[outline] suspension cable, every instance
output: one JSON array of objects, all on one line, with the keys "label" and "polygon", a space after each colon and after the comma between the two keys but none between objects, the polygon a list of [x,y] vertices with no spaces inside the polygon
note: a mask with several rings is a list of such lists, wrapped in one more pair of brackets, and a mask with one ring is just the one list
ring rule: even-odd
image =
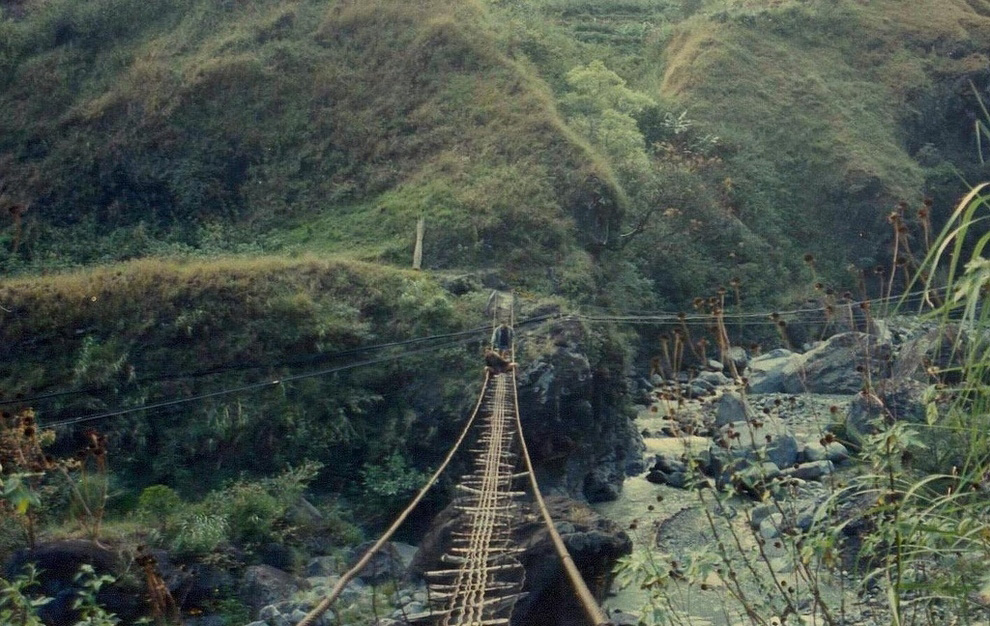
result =
[{"label": "suspension cable", "polygon": [[57,427],[121,416],[132,413],[169,407],[211,398],[280,385],[309,378],[325,376],[334,373],[396,360],[462,344],[464,339],[427,347],[330,368],[272,379],[202,394],[133,407],[61,420],[41,425],[45,427]]}]

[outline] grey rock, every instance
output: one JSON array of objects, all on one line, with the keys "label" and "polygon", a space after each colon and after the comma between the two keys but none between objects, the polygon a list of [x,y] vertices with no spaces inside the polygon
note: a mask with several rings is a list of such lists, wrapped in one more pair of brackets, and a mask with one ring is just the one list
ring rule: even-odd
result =
[{"label": "grey rock", "polygon": [[277,607],[273,605],[268,605],[260,609],[258,613],[258,618],[264,621],[268,621],[281,614],[280,613]]},{"label": "grey rock", "polygon": [[702,379],[695,379],[690,385],[689,387],[691,395],[695,397],[707,395],[714,391],[714,385]]},{"label": "grey rock", "polygon": [[795,522],[795,526],[802,531],[806,531],[810,529],[814,521],[814,515],[815,511],[814,506],[799,512]]},{"label": "grey rock", "polygon": [[791,361],[799,360],[801,356],[785,349],[777,349],[754,358],[748,364],[747,376],[750,392],[759,394],[780,392],[784,392],[785,370]]},{"label": "grey rock", "polygon": [[926,415],[926,407],[924,401],[924,396],[928,388],[925,383],[908,378],[890,379],[882,381],[877,385],[877,394],[890,414],[890,418],[897,421],[924,422]]},{"label": "grey rock", "polygon": [[875,380],[880,379],[886,372],[891,351],[890,344],[879,341],[876,337],[858,332],[849,332],[836,335],[803,355],[801,359],[790,362],[785,369],[787,376],[783,391],[790,393],[805,392],[831,394],[850,394],[858,392],[863,387],[865,374],[856,368],[869,368]]},{"label": "grey rock", "polygon": [[849,458],[849,451],[842,443],[835,441],[823,445],[818,441],[807,442],[802,459],[806,462],[813,462],[827,460],[835,463],[839,463]]},{"label": "grey rock", "polygon": [[761,452],[765,453],[766,459],[774,463],[778,467],[790,467],[797,461],[797,440],[781,420],[770,416],[765,416],[754,422],[734,422],[720,428],[720,443],[728,449],[734,458],[757,459]]},{"label": "grey rock", "polygon": [[666,475],[666,482],[669,486],[682,489],[686,487],[687,483],[687,475],[683,472],[674,472]]},{"label": "grey rock", "polygon": [[737,373],[742,374],[748,365],[749,361],[749,357],[745,349],[739,346],[733,346],[729,348],[727,362],[731,362],[736,368]]},{"label": "grey rock", "polygon": [[824,460],[801,464],[782,472],[783,476],[798,478],[802,480],[820,480],[826,476],[834,472],[834,464],[830,461]]},{"label": "grey rock", "polygon": [[397,553],[404,567],[408,567],[415,556],[417,550],[417,546],[402,542],[391,542]]},{"label": "grey rock", "polygon": [[755,417],[756,414],[740,394],[733,392],[727,392],[722,395],[718,402],[715,423],[718,428],[734,422],[744,422]]},{"label": "grey rock", "polygon": [[656,454],[656,462],[653,469],[657,469],[666,473],[677,472],[686,472],[687,468],[686,464],[680,459],[668,454]]},{"label": "grey rock", "polygon": [[[375,584],[393,579],[400,579],[404,577],[406,569],[402,554],[392,541],[384,545],[371,559],[356,577],[366,583]],[[373,542],[365,542],[352,549],[349,554],[348,561],[348,567],[353,567],[375,543]]]},{"label": "grey rock", "polygon": [[714,387],[719,386],[730,384],[731,380],[721,372],[710,372],[706,371],[699,374],[696,380],[704,381],[708,384]]},{"label": "grey rock", "polygon": [[640,457],[638,458],[634,458],[627,460],[625,467],[626,476],[637,476],[646,471],[647,467],[645,460]]},{"label": "grey rock", "polygon": [[772,513],[762,520],[759,526],[759,534],[765,539],[769,540],[774,539],[780,536],[782,530],[784,530],[784,518],[783,514],[779,512]]},{"label": "grey rock", "polygon": [[307,612],[300,609],[297,609],[290,615],[289,620],[292,624],[296,624],[303,620],[306,616]]},{"label": "grey rock", "polygon": [[306,577],[324,577],[340,573],[340,568],[338,559],[328,556],[320,556],[312,559],[308,562],[305,571]]},{"label": "grey rock", "polygon": [[713,359],[709,359],[707,363],[707,368],[711,371],[720,372],[724,370],[724,366],[722,362]]},{"label": "grey rock", "polygon": [[615,626],[639,626],[641,619],[637,613],[625,612],[616,609],[611,612],[609,616],[610,623]]},{"label": "grey rock", "polygon": [[836,464],[840,463],[848,459],[850,455],[849,450],[842,443],[835,441],[826,445],[826,459]]},{"label": "grey rock", "polygon": [[404,606],[405,613],[408,615],[417,614],[424,612],[426,608],[424,604],[414,601]]},{"label": "grey rock", "polygon": [[251,622],[245,626],[267,626],[267,623],[264,621],[253,621],[255,622]]},{"label": "grey rock", "polygon": [[912,378],[924,382],[930,382],[929,367],[933,368],[945,382],[954,383],[959,381],[958,368],[963,365],[970,342],[965,333],[961,332],[959,326],[953,324],[945,327],[932,329],[922,335],[909,340],[900,348],[892,366],[891,378],[898,379]]},{"label": "grey rock", "polygon": [[866,436],[878,432],[878,424],[888,417],[888,412],[879,397],[871,394],[858,394],[851,402],[847,411],[845,423],[846,434],[850,441],[861,444]]},{"label": "grey rock", "polygon": [[253,609],[257,610],[290,597],[298,591],[309,589],[309,583],[286,572],[267,565],[255,565],[246,568],[243,575],[240,589],[243,600]]},{"label": "grey rock", "polygon": [[[803,354],[783,357],[779,360],[762,357],[750,362],[749,382],[751,393],[770,393],[774,392],[795,393],[851,394],[860,390],[864,384],[865,368],[869,368],[875,379],[884,378],[892,349],[890,343],[881,341],[874,336],[858,332],[846,332],[834,336]],[[864,371],[857,371],[860,366]]]},{"label": "grey rock", "polygon": [[777,507],[772,504],[762,504],[752,508],[750,512],[750,525],[754,530],[758,530],[763,520],[773,513],[777,512]]},{"label": "grey rock", "polygon": [[778,348],[754,357],[750,361],[751,365],[764,363],[775,360],[788,358],[795,355],[794,351],[782,348]]}]

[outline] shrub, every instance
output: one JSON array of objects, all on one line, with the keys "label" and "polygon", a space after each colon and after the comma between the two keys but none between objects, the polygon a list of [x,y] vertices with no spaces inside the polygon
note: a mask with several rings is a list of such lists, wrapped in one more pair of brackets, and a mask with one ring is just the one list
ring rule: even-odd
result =
[{"label": "shrub", "polygon": [[176,552],[183,555],[202,556],[215,552],[229,540],[229,524],[225,516],[194,511],[190,511],[178,516],[175,532],[170,541],[170,547]]}]

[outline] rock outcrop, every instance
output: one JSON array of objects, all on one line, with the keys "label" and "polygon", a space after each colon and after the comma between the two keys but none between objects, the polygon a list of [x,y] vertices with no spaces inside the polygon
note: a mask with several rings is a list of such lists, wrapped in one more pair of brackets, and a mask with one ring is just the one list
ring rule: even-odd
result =
[{"label": "rock outcrop", "polygon": [[545,490],[592,502],[611,500],[618,495],[630,461],[639,459],[643,449],[641,438],[625,409],[627,390],[623,349],[606,337],[596,335],[580,324],[572,321],[555,321],[548,327],[549,343],[538,347],[523,339],[522,369],[518,373],[520,407],[526,439],[541,483]]},{"label": "rock outcrop", "polygon": [[789,353],[785,350],[779,350],[752,361],[749,365],[749,384],[751,393],[786,393],[853,394],[863,388],[867,380],[879,380],[888,376],[892,352],[890,343],[873,335],[857,332],[848,332],[833,336],[821,344],[802,354]]}]

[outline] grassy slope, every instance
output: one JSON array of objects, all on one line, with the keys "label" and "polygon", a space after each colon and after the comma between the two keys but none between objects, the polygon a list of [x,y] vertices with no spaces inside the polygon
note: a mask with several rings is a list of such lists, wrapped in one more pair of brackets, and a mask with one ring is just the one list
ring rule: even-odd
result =
[{"label": "grassy slope", "polygon": [[[926,172],[914,157],[917,146],[906,131],[915,124],[918,102],[947,82],[985,71],[990,33],[990,18],[973,3],[932,1],[914,2],[777,3],[774,8],[727,10],[691,20],[679,27],[664,48],[665,63],[656,76],[661,93],[688,107],[694,115],[711,121],[729,144],[738,148],[729,164],[743,219],[754,228],[765,228],[783,243],[798,243],[837,266],[846,261],[866,267],[886,259],[878,244],[887,235],[883,217],[898,200],[916,202],[926,187]],[[973,156],[950,155],[958,162]]]},{"label": "grassy slope", "polygon": [[[764,0],[630,0],[621,2],[530,0],[509,5],[490,3],[507,24],[503,45],[535,63],[538,72],[560,94],[566,90],[562,77],[569,68],[600,58],[675,115],[683,111],[696,127],[721,137],[720,164],[699,169],[661,159],[655,166],[666,175],[661,202],[697,218],[702,227],[686,234],[674,223],[662,223],[653,231],[660,248],[678,240],[675,256],[692,267],[696,290],[708,288],[717,275],[798,275],[804,251],[814,252],[832,279],[849,285],[844,269],[850,261],[865,266],[886,261],[887,226],[882,219],[896,201],[917,202],[923,194],[935,194],[938,206],[950,207],[963,189],[955,170],[974,180],[988,173],[976,163],[971,122],[979,107],[966,79],[985,83],[990,23],[986,1],[879,2]],[[644,272],[659,283],[679,278],[668,257],[646,262]],[[719,267],[729,250],[735,250],[739,267]],[[650,255],[649,250],[637,250],[641,261]]]},{"label": "grassy slope", "polygon": [[[497,266],[513,284],[586,299],[604,284],[614,291],[653,288],[672,301],[682,301],[735,274],[755,283],[758,296],[769,299],[781,291],[781,276],[812,248],[838,273],[850,261],[873,262],[884,227],[875,227],[893,199],[918,197],[935,169],[958,157],[965,142],[938,137],[958,94],[942,88],[979,73],[987,41],[986,2],[706,2],[690,16],[673,0],[602,2],[439,3],[271,1],[212,3],[190,0],[147,8],[135,0],[37,1],[20,18],[0,21],[0,175],[32,204],[20,252],[0,257],[5,270],[41,268],[165,252],[239,249],[248,255],[208,267],[141,264],[68,276],[3,283],[0,305],[16,311],[3,325],[9,345],[3,377],[9,394],[45,386],[113,383],[112,395],[60,406],[77,412],[142,400],[139,389],[126,390],[126,371],[185,370],[447,328],[444,316],[385,332],[386,319],[404,306],[400,291],[378,292],[402,273],[337,261],[333,272],[359,289],[351,293],[306,279],[313,261],[249,260],[261,251],[334,253],[406,265],[415,218],[428,215],[427,265],[446,267]],[[708,165],[653,155],[665,187],[659,201],[667,211],[624,254],[593,258],[595,231],[615,228],[628,201],[605,160],[563,124],[554,107],[568,69],[600,57],[674,114],[686,108],[699,127],[722,135],[721,153]],[[323,406],[316,416],[358,416],[365,387],[382,396],[384,376],[341,394],[356,410]],[[296,401],[257,410],[252,422],[262,428],[267,410],[300,416],[309,404]],[[944,156],[924,165],[912,131],[923,133]],[[360,289],[375,293],[384,316],[369,322]],[[220,383],[244,382],[243,373]]]},{"label": "grassy slope", "polygon": [[[101,0],[83,5],[55,0],[31,8],[23,20],[2,23],[9,40],[0,107],[13,113],[0,121],[0,174],[33,204],[20,260],[6,259],[8,267],[127,257],[160,250],[155,240],[224,247],[348,251],[370,259],[407,263],[415,219],[424,213],[428,220],[426,258],[431,267],[496,263],[520,273],[580,253],[581,231],[616,222],[623,202],[607,169],[557,118],[550,94],[522,68],[501,54],[486,31],[484,11],[472,3],[320,2],[308,1],[219,4],[189,0],[145,14],[136,0]],[[133,31],[123,28],[132,17],[137,26]],[[208,228],[203,222],[237,225]]]},{"label": "grassy slope", "polygon": [[[350,261],[261,257],[249,260],[174,263],[139,261],[48,278],[9,280],[0,284],[1,387],[6,398],[48,390],[83,389],[87,392],[34,402],[42,422],[226,389],[390,354],[386,352],[361,353],[338,359],[304,357],[462,328],[477,319],[486,294],[473,294],[454,300],[425,275]],[[376,463],[396,451],[414,455],[422,466],[433,462],[434,443],[448,441],[471,400],[463,387],[476,381],[451,372],[475,372],[474,346],[460,345],[404,360],[201,401],[178,408],[115,418],[92,425],[109,434],[117,445],[113,466],[132,482],[166,481],[189,490],[203,489],[240,471],[270,472],[308,458],[335,459],[325,476],[336,489],[361,487],[354,479],[363,463]],[[254,364],[259,366],[182,379],[172,375]]]}]

